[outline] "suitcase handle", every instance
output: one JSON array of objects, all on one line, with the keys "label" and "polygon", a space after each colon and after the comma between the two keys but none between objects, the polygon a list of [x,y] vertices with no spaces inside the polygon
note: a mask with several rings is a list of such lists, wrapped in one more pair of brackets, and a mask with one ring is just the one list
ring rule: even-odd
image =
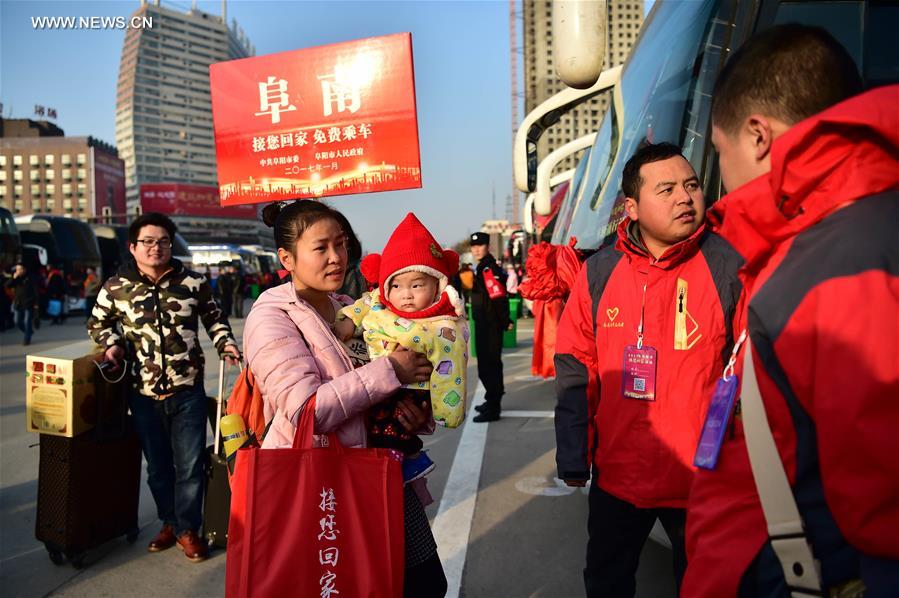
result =
[{"label": "suitcase handle", "polygon": [[[218,392],[216,398],[217,405],[216,410],[214,442],[214,454],[218,455],[221,447],[221,419],[225,400],[224,396],[226,363],[226,359],[220,359],[219,364],[219,369]],[[239,360],[238,365],[240,370],[243,371],[243,362]]]}]

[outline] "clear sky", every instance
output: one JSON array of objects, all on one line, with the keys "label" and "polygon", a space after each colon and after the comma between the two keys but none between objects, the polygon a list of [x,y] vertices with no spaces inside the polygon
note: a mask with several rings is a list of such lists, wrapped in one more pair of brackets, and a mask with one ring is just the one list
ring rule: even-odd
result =
[{"label": "clear sky", "polygon": [[[229,0],[227,20],[236,19],[260,55],[361,38],[408,31],[412,31],[423,183],[423,189],[332,198],[328,201],[347,215],[368,251],[380,251],[390,233],[408,211],[414,211],[443,245],[453,245],[493,216],[492,189],[496,188],[496,216],[504,218],[507,196],[512,192],[509,6],[507,1],[430,1],[382,2]],[[35,104],[57,109],[57,124],[70,136],[90,135],[114,144],[115,94],[124,30],[39,30],[32,27],[31,16],[113,17],[130,15],[140,4],[138,0],[74,1],[0,0],[0,95],[4,117],[32,118]],[[221,2],[198,1],[199,9],[220,15]],[[163,5],[183,11],[190,7],[190,1],[173,2],[161,1]]]}]

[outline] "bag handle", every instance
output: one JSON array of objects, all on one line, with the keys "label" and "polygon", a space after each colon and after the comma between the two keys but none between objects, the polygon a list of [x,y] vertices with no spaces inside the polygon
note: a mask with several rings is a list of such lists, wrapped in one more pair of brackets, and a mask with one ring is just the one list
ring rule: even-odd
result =
[{"label": "bag handle", "polygon": [[807,541],[803,523],[773,437],[756,378],[752,358],[751,343],[747,342],[745,348],[741,399],[744,433],[752,471],[765,518],[772,547],[781,565],[787,585],[792,597],[822,596],[819,566]]},{"label": "bag handle", "polygon": [[[296,430],[292,448],[297,449],[307,449],[313,447],[314,429],[314,418],[316,402],[316,396],[314,393],[302,406]],[[325,443],[323,447],[342,453],[344,451],[344,447],[337,437],[336,433],[332,432],[325,435]]]}]

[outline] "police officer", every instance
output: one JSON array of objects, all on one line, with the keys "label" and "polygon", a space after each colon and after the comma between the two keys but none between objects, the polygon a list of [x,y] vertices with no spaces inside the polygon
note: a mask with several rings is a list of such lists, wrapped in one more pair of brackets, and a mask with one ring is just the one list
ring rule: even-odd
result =
[{"label": "police officer", "polygon": [[512,324],[509,315],[509,304],[505,286],[507,276],[488,249],[489,235],[483,232],[477,232],[471,235],[471,251],[473,258],[477,260],[471,297],[472,315],[474,322],[475,346],[478,364],[478,375],[485,389],[485,402],[474,408],[480,413],[473,418],[474,422],[487,422],[499,420],[501,411],[501,398],[504,393],[503,378],[503,366],[501,357],[503,334]]}]

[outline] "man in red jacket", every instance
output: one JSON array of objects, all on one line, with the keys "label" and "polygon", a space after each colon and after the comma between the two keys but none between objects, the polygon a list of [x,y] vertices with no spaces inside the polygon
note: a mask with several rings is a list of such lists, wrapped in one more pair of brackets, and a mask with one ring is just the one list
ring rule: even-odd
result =
[{"label": "man in red jacket", "polygon": [[704,199],[695,172],[676,145],[660,144],[642,147],[626,164],[622,181],[627,217],[619,226],[617,243],[591,256],[579,272],[559,324],[555,360],[558,402],[555,413],[558,474],[570,486],[584,486],[593,471],[589,500],[588,543],[584,574],[587,596],[630,597],[635,593],[635,576],[641,550],[657,518],[661,520],[672,542],[676,582],[680,582],[685,566],[684,535],[685,506],[693,474],[692,460],[705,409],[705,402],[733,342],[731,322],[741,289],[736,274],[742,260],[728,244],[705,228]]},{"label": "man in red jacket", "polygon": [[[899,589],[899,465],[896,454],[899,419],[899,273],[899,86],[881,87],[858,96],[863,85],[850,55],[824,30],[797,25],[774,27],[748,41],[727,63],[716,85],[712,109],[713,135],[725,187],[731,192],[714,208],[710,217],[722,222],[720,232],[747,261],[740,275],[746,290],[734,330],[748,329],[748,338],[737,356],[737,377],[743,381],[742,362],[751,342],[753,368],[779,459],[765,468],[783,467],[788,479],[787,501],[791,491],[805,530],[790,539],[810,544],[825,596],[859,596],[850,589],[867,585],[867,596],[896,596]],[[787,577],[805,574],[788,562],[785,574],[771,541],[782,547],[782,536],[769,536],[748,455],[741,409],[737,409],[714,469],[698,473],[691,493],[687,529],[688,568],[683,587],[683,596],[788,596]]]}]

